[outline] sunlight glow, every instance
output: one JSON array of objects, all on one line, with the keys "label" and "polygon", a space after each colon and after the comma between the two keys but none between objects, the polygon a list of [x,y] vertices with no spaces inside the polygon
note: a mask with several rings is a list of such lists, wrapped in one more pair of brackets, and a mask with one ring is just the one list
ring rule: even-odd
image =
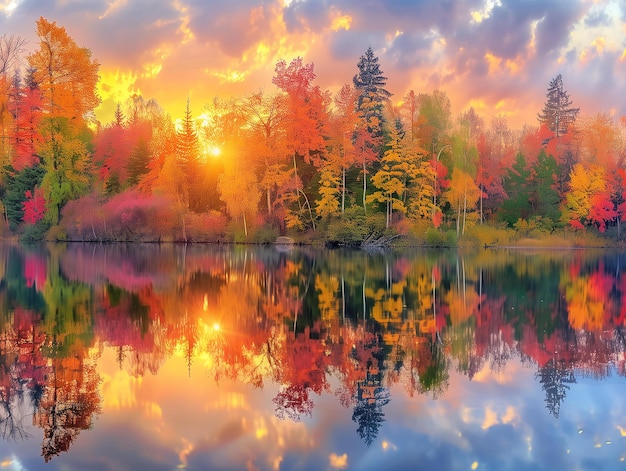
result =
[{"label": "sunlight glow", "polygon": [[[226,72],[214,72],[213,75],[219,78],[225,82],[234,83],[243,82],[248,75],[248,71],[229,70]],[[206,71],[208,72],[208,68]]]},{"label": "sunlight glow", "polygon": [[214,323],[213,326],[213,330],[215,331],[219,331],[220,329],[220,324],[218,323]]},{"label": "sunlight glow", "polygon": [[331,11],[332,16],[331,25],[331,29],[334,31],[344,30],[346,31],[350,30],[353,18],[349,14],[344,14],[338,11]]},{"label": "sunlight glow", "polygon": [[114,70],[100,70],[100,80],[97,85],[99,95],[103,101],[107,100],[111,100],[122,104],[129,96],[142,94],[135,85],[138,76],[132,72],[125,72],[118,69]]},{"label": "sunlight glow", "polygon": [[7,3],[1,4],[0,7],[0,11],[3,11],[7,17],[10,16],[20,3],[18,0],[11,0]]}]

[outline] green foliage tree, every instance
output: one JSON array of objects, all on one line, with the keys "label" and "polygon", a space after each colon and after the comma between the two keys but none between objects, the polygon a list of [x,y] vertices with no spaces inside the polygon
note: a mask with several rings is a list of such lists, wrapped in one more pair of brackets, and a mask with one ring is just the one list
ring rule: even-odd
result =
[{"label": "green foliage tree", "polygon": [[503,179],[503,184],[504,190],[508,197],[504,199],[499,214],[500,219],[506,222],[511,228],[520,218],[525,219],[531,214],[530,197],[530,192],[528,187],[528,183],[530,176],[530,170],[527,169],[526,160],[522,153],[518,153],[514,164],[506,172]]},{"label": "green foliage tree", "polygon": [[40,185],[45,172],[43,166],[39,165],[35,165],[31,167],[26,167],[20,172],[15,172],[10,166],[5,169],[6,175],[6,190],[3,196],[4,208],[6,216],[9,222],[10,229],[14,231],[20,226],[23,220],[23,204],[26,199],[26,192],[30,191],[33,192],[36,187]]},{"label": "green foliage tree", "polygon": [[99,65],[97,61],[93,60],[89,49],[79,47],[63,28],[41,17],[37,22],[37,34],[40,40],[39,49],[27,57],[29,66],[34,69],[33,76],[40,88],[45,116],[41,123],[41,133],[44,139],[38,151],[42,159],[46,173],[42,183],[47,206],[46,219],[53,224],[57,224],[61,207],[70,199],[78,197],[89,188],[89,152],[86,144],[82,139],[86,118],[100,102],[96,89]]},{"label": "green foliage tree", "polygon": [[546,154],[542,149],[532,170],[529,199],[533,209],[533,215],[548,218],[552,221],[556,222],[560,219],[561,213],[559,208],[561,199],[556,187],[557,181],[557,163],[554,157]]},{"label": "green foliage tree", "polygon": [[151,154],[149,146],[146,140],[142,137],[140,137],[137,143],[131,152],[127,165],[128,180],[129,184],[133,186],[138,184],[142,176],[149,172],[149,165],[151,158]]},{"label": "green foliage tree", "polygon": [[188,199],[189,209],[195,212],[200,212],[207,209],[205,205],[202,204],[204,191],[202,183],[201,168],[199,156],[199,140],[195,128],[190,107],[190,101],[188,97],[185,112],[180,128],[176,134],[176,152],[186,177],[188,189]]}]

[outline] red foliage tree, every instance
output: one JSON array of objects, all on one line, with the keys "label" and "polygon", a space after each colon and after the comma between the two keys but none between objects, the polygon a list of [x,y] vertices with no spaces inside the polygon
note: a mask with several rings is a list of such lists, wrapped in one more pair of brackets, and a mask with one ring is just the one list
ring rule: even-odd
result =
[{"label": "red foliage tree", "polygon": [[24,214],[23,219],[26,224],[34,224],[45,216],[45,200],[43,192],[40,188],[35,188],[34,193],[29,190],[25,192],[26,200],[22,203],[22,207]]}]

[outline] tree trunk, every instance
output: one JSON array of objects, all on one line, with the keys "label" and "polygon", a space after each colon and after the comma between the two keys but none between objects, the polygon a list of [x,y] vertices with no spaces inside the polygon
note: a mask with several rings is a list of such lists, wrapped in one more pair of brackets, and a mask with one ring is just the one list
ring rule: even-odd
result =
[{"label": "tree trunk", "polygon": [[341,213],[344,214],[345,208],[345,204],[346,184],[346,173],[345,164],[342,169],[342,196],[341,209]]},{"label": "tree trunk", "polygon": [[463,214],[463,218],[462,235],[464,235],[465,228],[466,224],[466,220],[467,204],[467,193],[465,193],[464,196],[464,203]]},{"label": "tree trunk", "polygon": [[364,213],[366,213],[366,191],[367,187],[366,178],[366,165],[364,160],[363,165],[363,201]]}]

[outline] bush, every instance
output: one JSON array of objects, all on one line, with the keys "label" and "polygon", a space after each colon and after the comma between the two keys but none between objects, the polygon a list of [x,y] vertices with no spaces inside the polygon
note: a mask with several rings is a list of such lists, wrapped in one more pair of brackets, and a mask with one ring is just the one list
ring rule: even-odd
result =
[{"label": "bush", "polygon": [[511,229],[507,228],[505,224],[501,224],[496,226],[485,224],[481,225],[477,225],[470,228],[466,231],[466,234],[470,240],[476,241],[476,244],[480,246],[499,246],[510,245],[516,236],[515,232]]},{"label": "bush", "polygon": [[[50,225],[43,220],[39,220],[34,224],[29,224],[25,225],[22,233],[20,236],[20,240],[27,242],[40,241],[45,240],[48,232],[50,229]],[[55,237],[60,235],[58,230],[53,231],[57,234]],[[55,239],[53,240],[65,240],[63,239]]]},{"label": "bush", "polygon": [[197,242],[225,242],[228,240],[227,233],[228,222],[226,216],[219,212],[215,211],[209,211],[211,212],[199,214],[192,213],[186,216],[186,229],[188,241]]},{"label": "bush", "polygon": [[[49,229],[45,238],[47,240],[60,242],[68,240],[67,234],[62,227],[57,225],[58,226],[53,226]],[[35,240],[42,240],[43,236],[42,239],[32,239]]]},{"label": "bush", "polygon": [[367,215],[364,213],[363,208],[357,207],[352,207],[345,211],[343,216],[332,219],[328,223],[326,235],[326,243],[332,245],[358,245],[371,235],[380,236],[385,233],[385,216],[381,214]]},{"label": "bush", "polygon": [[429,228],[426,232],[426,241],[427,245],[437,247],[455,247],[457,244],[456,232],[453,230],[444,231],[440,231],[434,228]]},{"label": "bush", "polygon": [[250,236],[251,242],[259,244],[269,244],[274,242],[280,234],[277,228],[270,225],[262,225],[253,229],[253,231],[249,234]]}]

